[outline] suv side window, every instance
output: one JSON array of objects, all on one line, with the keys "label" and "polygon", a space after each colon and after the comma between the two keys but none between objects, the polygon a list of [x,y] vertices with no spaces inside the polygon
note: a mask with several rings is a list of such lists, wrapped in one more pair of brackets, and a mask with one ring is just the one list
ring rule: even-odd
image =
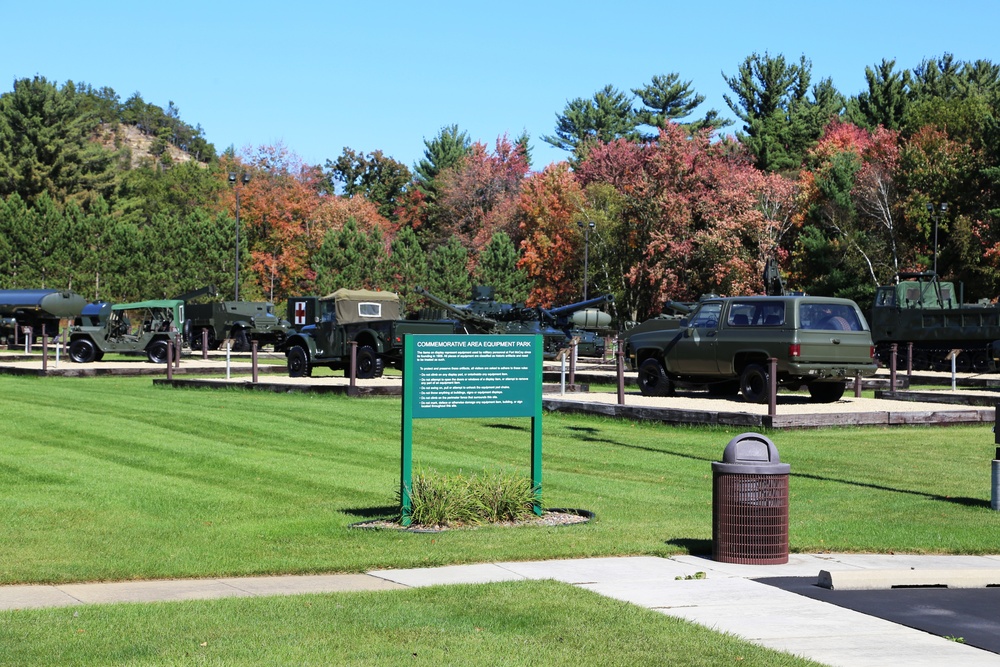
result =
[{"label": "suv side window", "polygon": [[703,304],[692,317],[689,326],[693,328],[716,328],[721,314],[722,304],[717,302]]},{"label": "suv side window", "polygon": [[784,303],[738,302],[732,304],[730,308],[727,323],[730,327],[746,327],[779,326],[785,324]]}]

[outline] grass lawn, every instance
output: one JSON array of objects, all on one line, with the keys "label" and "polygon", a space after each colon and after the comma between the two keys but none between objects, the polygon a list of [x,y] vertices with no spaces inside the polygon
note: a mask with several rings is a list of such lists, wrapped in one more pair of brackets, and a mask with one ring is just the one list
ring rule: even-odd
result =
[{"label": "grass lawn", "polygon": [[[0,378],[0,418],[5,427],[0,453],[0,510],[4,517],[0,554],[0,584],[347,571],[467,562],[636,554],[706,553],[711,549],[711,464],[738,430],[672,427],[552,413],[544,416],[543,493],[546,506],[591,509],[597,518],[586,525],[546,528],[487,528],[424,534],[350,529],[356,521],[394,514],[399,472],[400,399],[278,394],[237,390],[182,390],[152,386],[148,378]],[[813,664],[656,613],[558,583],[532,581],[371,593],[110,605],[0,612],[0,642],[3,664],[121,665],[396,664],[623,665]],[[988,508],[992,431],[986,427],[850,429],[770,433],[785,461],[791,463],[790,529],[792,550],[996,553],[999,516]],[[414,425],[414,465],[450,473],[496,467],[528,472],[530,440],[528,420],[418,420]]]},{"label": "grass lawn", "polygon": [[[395,513],[399,474],[399,398],[350,398],[226,390],[183,390],[152,386],[148,378],[0,378],[0,417],[6,429],[0,453],[0,511],[4,517],[4,538],[0,543],[0,584],[347,571],[455,563],[636,554],[708,553],[711,539],[711,465],[737,430],[674,427],[553,413],[544,416],[543,495],[545,506],[579,508],[597,513],[592,523],[568,527],[460,530],[429,534],[349,529],[351,523]],[[790,540],[792,551],[996,553],[1000,515],[989,508],[993,435],[989,426],[943,428],[835,429],[770,433],[790,471]],[[479,420],[417,420],[414,424],[414,467],[473,472],[497,465],[529,472],[529,419]]]},{"label": "grass lawn", "polygon": [[0,613],[0,642],[3,664],[16,665],[403,665],[456,665],[555,666],[718,665],[737,664],[800,667],[817,664],[783,654],[671,617],[564,584],[544,581],[462,586],[446,586],[402,591],[148,604],[105,605]]}]

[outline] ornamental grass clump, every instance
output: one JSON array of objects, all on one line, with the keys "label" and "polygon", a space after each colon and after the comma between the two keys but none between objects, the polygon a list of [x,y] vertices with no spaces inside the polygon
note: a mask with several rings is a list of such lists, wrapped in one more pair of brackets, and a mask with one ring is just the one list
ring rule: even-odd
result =
[{"label": "ornamental grass clump", "polygon": [[414,474],[410,496],[411,504],[411,525],[436,526],[454,526],[516,521],[529,518],[532,514],[535,495],[530,480],[504,471],[489,472],[484,470],[481,475],[465,476],[460,473],[451,476],[432,471],[421,471]]}]

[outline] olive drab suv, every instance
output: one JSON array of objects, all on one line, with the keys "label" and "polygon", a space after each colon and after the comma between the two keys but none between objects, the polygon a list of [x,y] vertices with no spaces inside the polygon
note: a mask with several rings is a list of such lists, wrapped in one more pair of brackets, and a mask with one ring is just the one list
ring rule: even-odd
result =
[{"label": "olive drab suv", "polygon": [[627,352],[631,366],[637,370],[640,389],[644,395],[663,396],[672,394],[675,386],[706,386],[712,394],[723,395],[741,393],[748,402],[765,403],[769,396],[769,358],[777,359],[777,386],[792,388],[806,387],[815,402],[835,402],[843,396],[846,380],[874,373],[877,368],[869,326],[858,306],[852,300],[806,296],[750,296],[746,297],[708,297],[697,303],[686,317],[657,326],[640,326],[627,339]]}]

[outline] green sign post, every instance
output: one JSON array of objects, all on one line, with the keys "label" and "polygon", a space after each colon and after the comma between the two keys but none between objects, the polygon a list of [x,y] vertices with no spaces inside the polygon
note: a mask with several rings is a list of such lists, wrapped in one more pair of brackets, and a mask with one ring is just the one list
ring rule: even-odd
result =
[{"label": "green sign post", "polygon": [[412,423],[414,419],[437,418],[531,417],[531,481],[536,490],[534,512],[541,515],[541,405],[542,343],[540,335],[407,335],[404,344],[404,374],[401,431],[401,469],[400,488],[402,525],[410,525],[412,477]]}]

